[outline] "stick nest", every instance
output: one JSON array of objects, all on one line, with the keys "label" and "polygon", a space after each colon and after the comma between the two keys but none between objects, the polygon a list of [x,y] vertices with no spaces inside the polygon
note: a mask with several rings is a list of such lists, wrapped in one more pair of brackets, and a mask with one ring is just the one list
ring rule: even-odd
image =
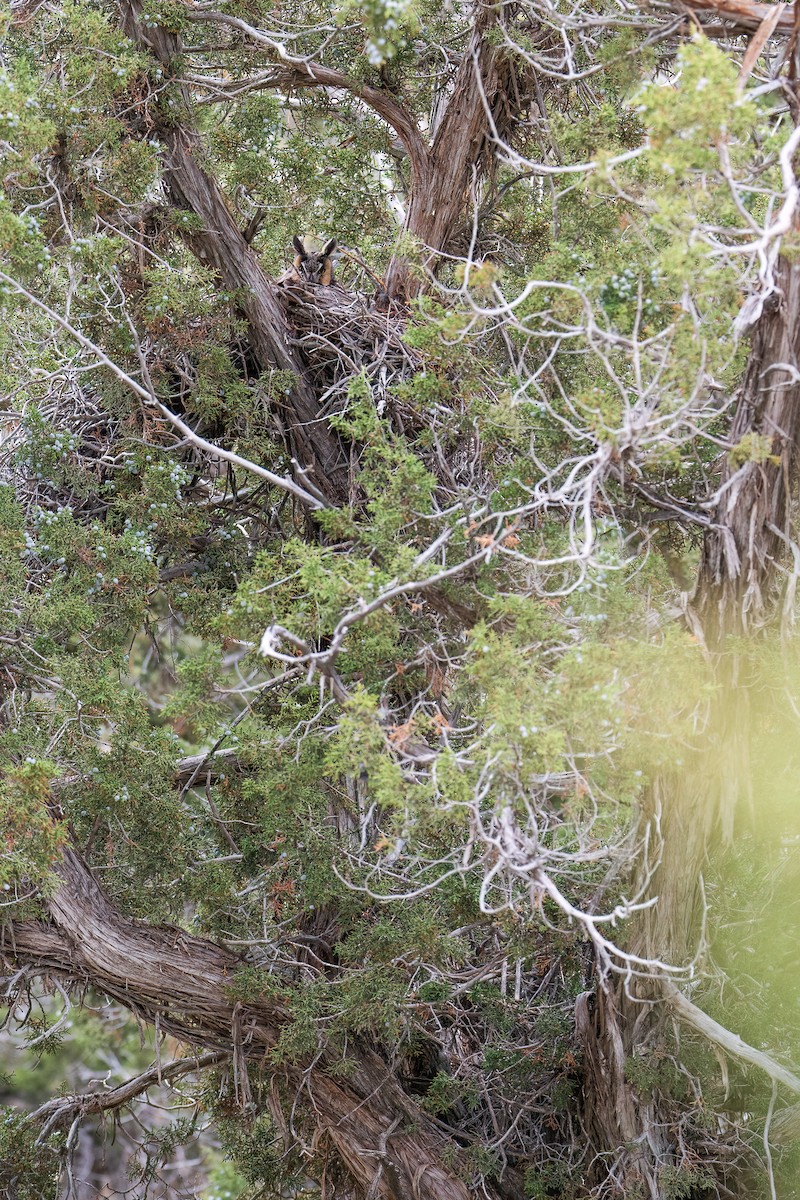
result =
[{"label": "stick nest", "polygon": [[292,334],[292,344],[302,355],[313,387],[319,399],[321,419],[345,410],[352,380],[360,375],[368,381],[378,413],[388,411],[403,429],[413,418],[411,411],[403,408],[396,393],[397,385],[411,378],[421,367],[420,356],[402,340],[408,312],[380,292],[375,299],[351,292],[335,284],[327,287],[285,280],[281,285],[282,300]]}]

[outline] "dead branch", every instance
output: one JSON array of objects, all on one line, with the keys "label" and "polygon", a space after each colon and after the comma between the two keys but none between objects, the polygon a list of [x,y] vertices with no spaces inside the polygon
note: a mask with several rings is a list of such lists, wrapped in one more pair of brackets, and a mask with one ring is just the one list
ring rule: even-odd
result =
[{"label": "dead branch", "polygon": [[800,1095],[800,1078],[769,1055],[744,1042],[738,1035],[727,1029],[705,1013],[682,993],[671,981],[664,979],[661,983],[662,990],[669,1005],[684,1021],[735,1058],[759,1069],[775,1082]]},{"label": "dead branch", "polygon": [[202,1055],[177,1059],[165,1064],[156,1061],[143,1072],[124,1083],[110,1089],[55,1097],[41,1105],[29,1115],[29,1121],[45,1121],[48,1128],[79,1116],[117,1110],[139,1097],[150,1088],[227,1061],[228,1052],[214,1051]]}]

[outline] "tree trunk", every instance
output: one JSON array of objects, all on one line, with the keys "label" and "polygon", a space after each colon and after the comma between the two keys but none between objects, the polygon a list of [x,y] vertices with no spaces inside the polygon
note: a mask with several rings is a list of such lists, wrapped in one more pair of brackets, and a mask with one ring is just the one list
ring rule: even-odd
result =
[{"label": "tree trunk", "polygon": [[653,1099],[637,1091],[627,1078],[625,1064],[642,1038],[644,1021],[650,1029],[645,1006],[632,1004],[624,989],[617,989],[601,981],[594,995],[584,994],[576,1003],[576,1033],[584,1048],[583,1126],[592,1152],[588,1159],[588,1183],[606,1200],[616,1196],[636,1195],[644,1200],[663,1200],[659,1177],[663,1167],[676,1161],[667,1133],[669,1124]]},{"label": "tree trunk", "polygon": [[756,633],[778,616],[780,584],[773,566],[786,556],[790,535],[790,511],[800,429],[800,265],[780,258],[776,270],[777,293],[771,297],[753,332],[752,347],[730,435],[732,446],[742,444],[743,458],[750,438],[761,439],[751,450],[755,457],[739,466],[725,458],[714,526],[707,534],[693,603],[710,649],[722,649],[727,637]]},{"label": "tree trunk", "polygon": [[[236,1058],[241,1073],[248,1058],[263,1064],[290,1016],[280,1004],[265,1000],[243,1003],[232,1000],[230,990],[242,960],[224,948],[179,930],[126,919],[110,902],[77,852],[68,849],[56,871],[60,884],[46,904],[53,924],[15,922],[0,933],[0,952],[11,966],[28,966],[37,973],[56,973],[105,993],[147,1021],[189,1043],[228,1051]],[[342,1053],[325,1046],[310,1072],[307,1063],[274,1068],[292,1100],[303,1095],[314,1129],[314,1146],[330,1148],[351,1179],[356,1193],[378,1200],[470,1200],[471,1190],[443,1161],[458,1159],[458,1148],[400,1088],[389,1065],[374,1051],[348,1044],[347,1070],[334,1077],[329,1068],[342,1065]],[[493,1200],[522,1200],[520,1181],[509,1173]]]},{"label": "tree trunk", "polygon": [[[426,262],[427,269],[433,269],[439,252],[452,252],[454,241],[463,228],[471,196],[476,207],[483,177],[496,149],[508,133],[512,120],[510,101],[512,66],[501,54],[490,35],[499,27],[501,8],[495,4],[478,0],[472,31],[457,74],[452,93],[435,134],[422,179],[415,178],[406,217],[405,229],[433,253]],[[395,256],[387,272],[387,287],[391,295],[412,296],[420,290],[420,282],[413,277],[403,256]]]},{"label": "tree trunk", "polygon": [[[658,903],[642,915],[632,949],[638,954],[683,966],[696,952],[702,917],[702,877],[715,842],[730,842],[743,805],[749,817],[750,786],[751,687],[745,638],[752,638],[780,619],[786,605],[776,568],[790,544],[790,512],[800,440],[800,266],[782,259],[775,268],[778,293],[757,324],[731,430],[731,446],[750,447],[753,458],[738,465],[729,455],[723,460],[715,518],[706,536],[690,613],[692,628],[704,638],[708,652],[711,689],[705,729],[681,768],[657,778],[650,789],[648,818],[661,829],[660,863],[649,890]],[[680,1166],[680,1153],[663,1135],[670,1125],[670,1101],[641,1094],[624,1077],[624,1061],[659,1036],[662,1013],[641,1002],[658,996],[658,987],[639,986],[632,998],[629,982],[612,987],[607,980],[599,985],[596,1012],[583,1011],[579,1025],[586,1050],[585,1121],[598,1155],[595,1176],[599,1182],[603,1168],[598,1165],[610,1154],[618,1167],[616,1195],[633,1185],[644,1186],[652,1200],[661,1197],[659,1177],[665,1167]],[[785,598],[794,601],[791,587]]]},{"label": "tree trunk", "polygon": [[[202,145],[200,134],[185,121],[190,108],[189,99],[182,88],[185,106],[184,121],[161,115],[154,104],[148,114],[164,147],[164,186],[174,206],[200,217],[201,229],[183,234],[184,241],[202,264],[214,268],[226,288],[237,293],[239,307],[246,320],[253,351],[263,370],[272,367],[291,373],[296,379],[286,395],[282,416],[292,453],[323,495],[335,504],[348,501],[350,493],[349,463],[340,441],[320,418],[315,392],[304,376],[302,360],[290,345],[290,333],[275,282],[266,275],[257,257],[239,229],[217,182],[201,167]],[[137,0],[122,0],[121,19],[124,32],[142,49],[152,53],[169,73],[180,50],[179,38],[158,27],[143,27],[140,18],[141,7]]]}]

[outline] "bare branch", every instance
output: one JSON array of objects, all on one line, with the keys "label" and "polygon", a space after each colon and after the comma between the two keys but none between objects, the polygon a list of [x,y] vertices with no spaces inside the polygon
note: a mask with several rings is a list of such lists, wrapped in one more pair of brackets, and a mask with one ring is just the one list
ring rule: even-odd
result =
[{"label": "bare branch", "polygon": [[29,1122],[44,1121],[47,1129],[77,1116],[84,1117],[90,1114],[115,1110],[138,1098],[151,1087],[168,1083],[187,1074],[202,1070],[228,1060],[231,1055],[226,1051],[214,1051],[199,1056],[176,1059],[166,1064],[156,1061],[143,1072],[122,1084],[106,1090],[59,1096],[47,1101],[28,1115]]},{"label": "bare branch", "polygon": [[800,1095],[800,1078],[764,1052],[753,1047],[705,1013],[668,980],[662,980],[661,987],[668,1003],[678,1015],[700,1033],[735,1058],[759,1069],[775,1082]]},{"label": "bare branch", "polygon": [[201,437],[180,418],[159,401],[155,395],[109,358],[97,344],[83,334],[67,319],[32,293],[16,280],[0,270],[0,281],[11,291],[22,296],[46,315],[95,357],[98,365],[106,368],[122,383],[148,404],[156,406],[163,416],[195,446],[216,457],[220,458],[257,476],[291,494],[312,510],[317,510],[327,507],[326,503],[312,495],[289,478],[276,475],[265,468],[220,447]]}]

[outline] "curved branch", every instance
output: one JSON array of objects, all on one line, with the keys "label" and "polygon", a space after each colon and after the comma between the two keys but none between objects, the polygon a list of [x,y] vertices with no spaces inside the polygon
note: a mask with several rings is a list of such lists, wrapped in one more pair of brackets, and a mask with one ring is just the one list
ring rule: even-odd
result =
[{"label": "curved branch", "polygon": [[[59,883],[53,895],[45,901],[52,923],[17,922],[0,931],[0,955],[15,968],[26,966],[40,972],[53,972],[89,984],[186,1042],[264,1062],[292,1015],[282,1003],[264,997],[242,1004],[230,994],[236,970],[245,962],[222,946],[171,927],[153,927],[142,921],[128,919],[111,903],[79,854],[68,848],[55,871]],[[311,1074],[302,1063],[275,1067],[292,1090],[307,1093],[318,1138],[327,1139],[358,1188],[378,1200],[470,1200],[470,1190],[457,1174],[441,1165],[456,1149],[401,1089],[390,1068],[376,1052],[349,1044],[347,1073],[331,1073],[341,1062],[341,1051],[323,1045]],[[522,1195],[515,1179],[505,1178],[501,1194],[508,1200]]]},{"label": "curved branch", "polygon": [[267,88],[327,87],[348,92],[364,102],[394,130],[407,152],[411,163],[414,187],[424,187],[428,181],[431,167],[429,150],[413,116],[387,92],[372,86],[358,83],[341,71],[301,57],[290,55],[280,41],[237,17],[216,11],[190,10],[186,14],[191,21],[219,23],[237,29],[252,41],[278,56],[281,62],[265,74],[260,86]]},{"label": "curved branch", "polygon": [[124,1106],[140,1096],[151,1087],[172,1081],[187,1074],[213,1066],[228,1059],[227,1052],[213,1051],[199,1056],[175,1059],[168,1063],[153,1062],[145,1071],[113,1088],[83,1093],[57,1096],[45,1102],[29,1116],[30,1121],[46,1119],[48,1126],[79,1116],[115,1110]]},{"label": "curved branch", "polygon": [[682,1019],[709,1040],[734,1057],[762,1071],[776,1083],[783,1085],[796,1094],[800,1094],[800,1077],[784,1067],[769,1055],[744,1042],[742,1038],[717,1022],[681,993],[671,981],[662,980],[661,986],[668,1003]]}]

